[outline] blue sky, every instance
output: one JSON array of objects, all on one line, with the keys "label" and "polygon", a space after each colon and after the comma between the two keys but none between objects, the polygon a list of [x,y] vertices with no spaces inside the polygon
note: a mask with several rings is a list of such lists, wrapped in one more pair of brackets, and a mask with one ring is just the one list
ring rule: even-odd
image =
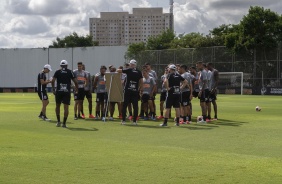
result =
[{"label": "blue sky", "polygon": [[[56,37],[63,37],[73,32],[77,32],[80,35],[84,35],[89,34],[88,23],[90,17],[98,17],[101,11],[127,11],[131,12],[133,7],[163,7],[165,12],[169,12],[169,0],[0,0],[0,11],[2,14],[0,21],[1,30],[0,31],[0,48],[27,48],[48,47]],[[262,6],[278,13],[282,15],[282,4],[281,0],[195,0],[174,0],[174,8],[175,30],[177,34],[183,33],[198,32],[206,34],[212,29],[222,24],[237,24],[248,11],[250,6]]]}]

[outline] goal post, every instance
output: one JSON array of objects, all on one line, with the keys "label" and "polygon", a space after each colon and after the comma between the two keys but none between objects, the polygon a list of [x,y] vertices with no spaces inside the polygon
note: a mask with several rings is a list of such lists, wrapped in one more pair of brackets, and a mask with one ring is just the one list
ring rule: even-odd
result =
[{"label": "goal post", "polygon": [[[240,90],[240,94],[243,95],[244,77],[244,73],[242,72],[219,72],[219,82],[218,86],[224,88],[225,90],[232,89],[235,91],[235,88],[239,88]],[[234,93],[235,95],[235,92]]]}]

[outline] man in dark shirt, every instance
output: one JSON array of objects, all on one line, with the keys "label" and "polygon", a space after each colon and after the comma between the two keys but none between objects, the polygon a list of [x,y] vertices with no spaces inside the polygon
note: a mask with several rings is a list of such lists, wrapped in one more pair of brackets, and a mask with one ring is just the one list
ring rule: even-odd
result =
[{"label": "man in dark shirt", "polygon": [[[61,69],[57,70],[54,75],[52,81],[52,86],[56,101],[56,107],[57,125],[55,126],[59,127],[61,126],[60,115],[60,107],[62,102],[64,105],[64,118],[62,127],[67,129],[66,123],[67,117],[68,119],[70,101],[71,97],[71,80],[74,82],[75,86],[75,92],[79,91],[78,90],[78,84],[74,74],[72,70],[67,69],[68,63],[65,59],[60,62]],[[55,81],[57,81],[57,85],[55,90],[55,88],[54,83],[55,85]]]},{"label": "man in dark shirt", "polygon": [[[171,109],[172,105],[175,109],[176,113],[176,126],[179,126],[180,106],[180,93],[182,89],[186,86],[188,82],[179,74],[177,73],[176,72],[177,69],[175,65],[170,65],[169,68],[169,73],[166,78],[164,82],[164,84],[167,90],[167,94],[165,108],[166,108],[164,122],[159,126],[167,126],[167,122],[169,117],[169,113]],[[182,81],[182,86],[181,84]]]},{"label": "man in dark shirt", "polygon": [[126,69],[119,69],[116,71],[120,73],[124,73],[127,75],[125,83],[124,92],[124,100],[122,112],[122,123],[120,124],[124,125],[125,124],[126,112],[127,107],[129,103],[132,103],[133,107],[133,124],[137,125],[138,107],[138,100],[141,93],[142,95],[143,91],[143,78],[142,74],[140,70],[136,69],[136,64],[137,64],[136,60],[132,60],[128,63],[130,64],[130,68]]},{"label": "man in dark shirt", "polygon": [[38,95],[39,97],[42,102],[42,108],[39,116],[38,117],[43,119],[45,121],[49,121],[51,120],[46,117],[46,108],[49,103],[48,96],[46,90],[47,83],[48,84],[52,82],[49,80],[47,80],[46,75],[48,73],[51,71],[52,71],[51,66],[48,64],[47,63],[44,67],[44,69],[38,74],[37,83],[37,89]]}]

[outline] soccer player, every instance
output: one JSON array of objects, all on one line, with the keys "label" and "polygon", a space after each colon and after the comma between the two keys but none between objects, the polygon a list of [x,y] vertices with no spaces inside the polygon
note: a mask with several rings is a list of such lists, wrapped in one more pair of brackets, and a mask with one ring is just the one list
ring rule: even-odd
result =
[{"label": "soccer player", "polygon": [[142,70],[143,80],[143,89],[142,98],[142,102],[144,109],[145,115],[144,120],[148,120],[149,119],[148,112],[148,107],[150,108],[150,112],[151,120],[156,120],[155,117],[155,111],[153,101],[153,96],[155,91],[156,85],[156,83],[153,77],[149,76],[149,74],[147,70]]},{"label": "soccer player", "polygon": [[[84,88],[85,96],[87,98],[88,102],[89,118],[95,118],[92,114],[92,83],[91,76],[90,72],[86,71],[85,68],[85,64],[82,65],[82,70],[84,70],[87,75],[88,86],[87,84]],[[85,118],[84,114],[83,109],[83,102],[82,100],[82,104],[81,111],[82,114]]]},{"label": "soccer player", "polygon": [[51,120],[46,117],[46,108],[49,103],[48,97],[46,89],[47,84],[51,83],[51,81],[46,79],[46,74],[52,71],[51,66],[48,64],[46,64],[43,69],[38,75],[37,80],[37,89],[38,95],[40,99],[42,102],[42,108],[39,116],[38,117],[43,119],[45,121],[49,121]]},{"label": "soccer player", "polygon": [[200,99],[200,105],[202,112],[203,120],[198,123],[206,123],[207,115],[207,110],[206,103],[208,100],[208,94],[209,92],[208,87],[208,83],[207,72],[204,68],[203,62],[200,61],[196,63],[196,68],[197,68],[199,72],[198,76],[198,80],[199,90],[200,90],[198,94],[198,98]]},{"label": "soccer player", "polygon": [[[177,68],[176,67],[175,65],[170,65],[169,68],[169,73],[166,78],[164,82],[167,90],[166,106],[165,117],[162,125],[161,123],[160,126],[167,126],[167,122],[169,117],[169,113],[172,106],[175,108],[176,114],[176,126],[179,126],[180,106],[180,92],[183,87],[188,83],[182,76],[176,73]],[[181,84],[182,81],[182,86]]]},{"label": "soccer player", "polygon": [[105,75],[107,68],[106,66],[102,65],[100,68],[100,72],[96,74],[93,83],[93,87],[95,91],[96,88],[96,115],[95,119],[99,119],[99,117],[101,118],[105,117],[104,110],[104,106],[106,102],[107,98],[106,88],[105,79]]},{"label": "soccer player", "polygon": [[74,106],[74,113],[75,115],[74,120],[77,120],[78,118],[85,119],[85,118],[84,114],[80,115],[81,109],[82,111],[82,106],[85,95],[84,87],[88,85],[88,81],[87,74],[82,68],[83,68],[83,66],[82,62],[78,62],[77,65],[78,68],[73,71],[73,73],[74,73],[78,83],[78,92],[74,94],[75,105]]},{"label": "soccer player", "polygon": [[193,97],[192,92],[193,90],[191,80],[192,80],[192,76],[191,74],[187,72],[187,66],[185,65],[181,65],[179,69],[179,73],[183,78],[187,80],[188,84],[181,90],[180,105],[181,103],[181,115],[183,119],[181,123],[183,123],[187,124],[191,123],[191,113],[190,104]]},{"label": "soccer player", "polygon": [[168,73],[168,67],[166,67],[165,70],[164,75],[161,76],[162,87],[160,97],[160,114],[161,114],[158,118],[158,119],[162,119],[164,118],[163,114],[164,106],[163,106],[166,99],[166,97],[167,93],[166,88],[164,84],[165,79]]},{"label": "soccer player", "polygon": [[214,110],[214,120],[217,120],[218,119],[217,114],[217,102],[216,104],[217,96],[217,89],[219,78],[219,74],[218,70],[215,69],[212,63],[208,63],[207,66],[207,68],[211,71],[210,86],[210,93],[209,100],[212,102]]},{"label": "soccer player", "polygon": [[[69,108],[71,96],[71,81],[73,81],[75,85],[75,91],[78,91],[78,84],[74,74],[72,70],[67,69],[68,63],[65,59],[60,62],[61,69],[57,70],[54,75],[51,83],[52,85],[53,92],[55,96],[56,102],[56,110],[57,122],[56,126],[59,127],[61,126],[60,115],[60,107],[62,102],[64,105],[64,116],[62,128],[67,128],[66,123],[68,116],[69,112]],[[57,85],[55,89],[55,81],[57,81]]]},{"label": "soccer player", "polygon": [[122,120],[121,124],[124,125],[125,123],[126,113],[126,109],[129,103],[132,103],[133,107],[133,124],[136,125],[137,125],[138,108],[138,101],[140,93],[143,93],[143,79],[141,71],[136,68],[137,63],[136,60],[130,60],[129,65],[130,63],[130,68],[126,69],[118,69],[117,72],[127,74],[124,91],[124,100],[122,112]]}]

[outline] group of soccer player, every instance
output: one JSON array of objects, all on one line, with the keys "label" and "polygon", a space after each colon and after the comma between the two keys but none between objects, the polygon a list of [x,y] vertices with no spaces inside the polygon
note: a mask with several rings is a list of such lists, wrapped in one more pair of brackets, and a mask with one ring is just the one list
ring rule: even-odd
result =
[{"label": "group of soccer player", "polygon": [[[151,67],[150,63],[145,63],[140,71],[137,68],[137,62],[133,60],[117,69],[111,65],[107,68],[104,64],[100,68],[100,72],[93,76],[89,72],[85,70],[85,65],[81,62],[77,62],[77,69],[72,71],[67,68],[68,64],[66,60],[62,60],[60,64],[61,68],[55,72],[54,76],[48,81],[45,75],[51,71],[51,66],[47,64],[44,68],[38,75],[38,94],[42,102],[42,108],[39,117],[48,122],[49,120],[46,115],[46,108],[49,102],[46,90],[47,84],[51,83],[56,102],[57,127],[66,127],[71,96],[71,88],[73,89],[74,101],[74,120],[86,118],[84,113],[83,104],[85,97],[88,103],[89,118],[98,120],[99,119],[105,121],[107,116],[109,120],[114,120],[115,105],[117,104],[118,108],[118,116],[122,121],[121,125],[126,123],[126,117],[136,124],[139,119],[148,120],[152,120],[163,119],[161,126],[167,126],[167,122],[171,115],[171,108],[174,107],[176,111],[175,121],[177,126],[180,124],[188,124],[192,123],[192,107],[191,100],[194,98],[199,98],[202,112],[202,119],[197,122],[202,123],[211,121],[211,104],[213,104],[214,110],[214,116],[213,120],[217,120],[217,108],[216,99],[218,79],[218,71],[214,69],[212,63],[205,64],[201,62],[197,62],[196,67],[193,66],[189,68],[185,65],[178,65],[170,64],[165,67],[165,72],[160,78],[162,86],[160,97],[160,115],[156,117],[156,106],[155,101],[158,90],[157,85],[158,80],[157,73]],[[105,75],[107,71],[121,73],[121,82],[124,87],[124,102],[108,102],[108,96]],[[95,115],[92,114],[92,92],[96,91],[96,108]],[[60,118],[60,106],[62,102],[64,105],[64,118],[62,124]],[[140,112],[138,102],[141,99]],[[57,84],[55,88],[55,81]]]}]

